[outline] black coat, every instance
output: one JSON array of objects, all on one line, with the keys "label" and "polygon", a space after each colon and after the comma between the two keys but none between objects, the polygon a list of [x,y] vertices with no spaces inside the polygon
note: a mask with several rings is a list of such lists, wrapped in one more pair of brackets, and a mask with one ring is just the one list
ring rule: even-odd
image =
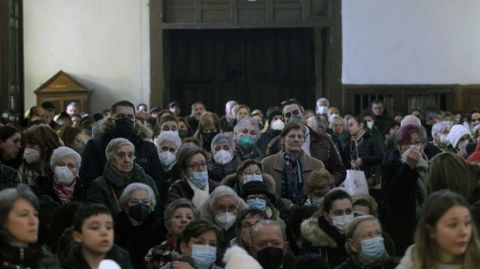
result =
[{"label": "black coat", "polygon": [[381,168],[382,176],[382,194],[384,202],[379,215],[383,225],[384,231],[390,235],[395,243],[397,254],[402,256],[408,246],[412,244],[420,206],[425,198],[425,194],[422,190],[420,185],[424,180],[424,176],[416,170],[411,168],[405,163],[403,163],[399,160],[392,160],[384,163]]},{"label": "black coat", "polygon": [[20,182],[20,178],[17,170],[9,166],[7,166],[0,162],[0,190],[2,190],[6,188],[15,188]]},{"label": "black coat", "polygon": [[232,160],[228,163],[223,165],[224,164],[219,164],[215,162],[213,156],[208,160],[208,174],[211,179],[217,182],[221,182],[224,177],[231,174],[236,172],[238,166],[241,162],[241,161],[238,155],[234,153],[234,156]]},{"label": "black coat", "polygon": [[[364,135],[358,144],[358,155],[362,160],[363,163],[360,169],[364,171],[367,179],[373,174],[375,166],[381,164],[383,159],[384,153],[383,141],[377,136],[368,131]],[[357,152],[355,142],[349,140],[346,147],[346,152],[342,155],[345,157],[344,164],[347,169],[351,169],[351,161],[357,159]]]},{"label": "black coat", "polygon": [[51,253],[48,248],[44,245],[36,245],[23,248],[14,247],[4,242],[0,242],[0,268],[5,269],[25,269],[29,268],[32,269],[61,269],[60,264],[56,256]]},{"label": "black coat", "polygon": [[266,156],[267,147],[271,140],[278,136],[281,132],[281,130],[274,130],[269,128],[268,130],[261,134],[260,138],[257,140],[256,145],[258,149],[259,149],[263,156]]},{"label": "black coat", "polygon": [[[74,244],[70,249],[66,258],[61,261],[62,267],[64,269],[91,269],[87,263],[83,257],[81,251],[80,245]],[[110,251],[106,255],[105,259],[109,259],[114,261],[123,269],[131,269],[135,268],[131,264],[129,258],[128,252],[115,244]]]},{"label": "black coat", "polygon": [[139,226],[133,226],[124,212],[121,212],[116,219],[114,228],[115,234],[115,243],[129,252],[131,261],[134,268],[138,269],[145,268],[144,258],[150,248],[160,243],[166,238],[163,236],[167,234],[162,224],[158,223],[152,215]]}]

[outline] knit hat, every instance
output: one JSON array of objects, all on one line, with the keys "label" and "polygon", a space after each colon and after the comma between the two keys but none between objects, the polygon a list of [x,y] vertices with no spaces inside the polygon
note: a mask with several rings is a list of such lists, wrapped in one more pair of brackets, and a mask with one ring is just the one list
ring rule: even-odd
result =
[{"label": "knit hat", "polygon": [[248,195],[257,194],[262,194],[266,195],[268,199],[272,202],[276,201],[275,200],[275,195],[269,192],[268,188],[266,186],[263,182],[259,181],[250,181],[242,186],[242,198],[246,200],[246,197],[248,197]]},{"label": "knit hat", "polygon": [[262,269],[262,266],[251,256],[242,248],[236,245],[234,245],[225,252],[223,260],[226,264],[224,268],[227,269]]},{"label": "knit hat", "polygon": [[464,126],[459,124],[455,124],[451,129],[447,137],[447,139],[451,145],[455,148],[460,140],[463,136],[467,135],[471,136],[470,131]]},{"label": "knit hat", "polygon": [[268,122],[269,126],[271,126],[271,122],[275,116],[282,115],[283,115],[281,110],[274,109],[270,111],[268,111]]}]

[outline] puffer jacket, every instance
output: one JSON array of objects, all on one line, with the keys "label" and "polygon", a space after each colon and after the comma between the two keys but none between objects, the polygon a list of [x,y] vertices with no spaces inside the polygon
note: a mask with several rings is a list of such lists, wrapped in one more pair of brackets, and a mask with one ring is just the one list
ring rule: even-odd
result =
[{"label": "puffer jacket", "polygon": [[[382,163],[383,158],[384,154],[384,146],[383,142],[380,137],[376,136],[370,132],[366,132],[363,136],[358,144],[358,157],[362,158],[363,165],[359,168],[364,171],[367,179],[371,177],[373,173],[376,166]],[[347,169],[351,169],[351,161],[357,159],[357,146],[355,142],[351,140],[349,140],[346,147],[346,152],[342,155],[345,157],[344,164]]]},{"label": "puffer jacket", "polygon": [[7,243],[3,242],[0,242],[0,269],[5,269],[61,269],[60,264],[56,256],[52,254],[46,245],[36,245],[23,248],[15,247],[11,246]]}]

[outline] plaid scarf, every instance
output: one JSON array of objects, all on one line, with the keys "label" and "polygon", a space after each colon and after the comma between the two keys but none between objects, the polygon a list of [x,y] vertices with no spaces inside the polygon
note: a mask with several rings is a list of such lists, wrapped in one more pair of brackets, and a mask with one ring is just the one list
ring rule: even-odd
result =
[{"label": "plaid scarf", "polygon": [[293,158],[283,149],[282,152],[285,162],[283,171],[281,185],[282,183],[282,197],[288,198],[293,202],[297,204],[302,204],[305,200],[304,186],[303,165],[301,161],[303,156],[303,152],[299,154],[298,158]]}]

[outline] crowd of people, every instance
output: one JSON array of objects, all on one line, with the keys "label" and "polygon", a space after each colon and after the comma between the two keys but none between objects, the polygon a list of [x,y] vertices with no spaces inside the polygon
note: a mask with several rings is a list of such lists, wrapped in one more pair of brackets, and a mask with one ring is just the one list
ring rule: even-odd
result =
[{"label": "crowd of people", "polygon": [[[183,268],[270,269],[334,269],[392,268],[407,269],[475,269],[480,263],[480,242],[477,230],[480,220],[480,111],[474,108],[464,115],[432,108],[412,111],[409,115],[387,115],[382,100],[374,100],[369,108],[357,115],[343,114],[324,97],[315,102],[315,110],[307,109],[295,99],[286,100],[264,112],[232,100],[225,103],[225,115],[219,117],[199,101],[191,105],[191,114],[183,117],[179,102],[173,101],[164,109],[120,100],[101,113],[85,114],[73,101],[60,113],[50,101],[31,107],[22,123],[1,117],[0,133],[0,268],[92,268],[179,269]],[[365,193],[344,188],[351,171],[361,172],[369,188]]]}]

